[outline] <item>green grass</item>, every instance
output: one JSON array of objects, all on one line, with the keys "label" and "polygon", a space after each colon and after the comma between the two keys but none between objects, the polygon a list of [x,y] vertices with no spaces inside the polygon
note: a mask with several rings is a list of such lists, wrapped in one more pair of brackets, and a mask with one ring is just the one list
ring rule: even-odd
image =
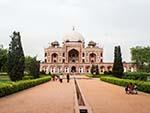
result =
[{"label": "green grass", "polygon": [[86,74],[87,77],[92,78],[99,78],[100,76],[104,76],[102,74],[96,75],[90,74]]},{"label": "green grass", "polygon": [[[8,75],[6,74],[2,74],[4,75],[0,75],[0,82],[11,82],[11,81]],[[23,80],[27,80],[32,79],[34,78],[30,75],[25,74],[25,77],[24,75]],[[49,75],[40,75],[40,78],[48,76]]]},{"label": "green grass", "polygon": [[91,74],[86,74],[87,77],[92,78],[94,76]]},{"label": "green grass", "polygon": [[0,76],[0,82],[11,82],[10,78],[8,77],[10,76],[5,76],[7,75],[4,76]]}]

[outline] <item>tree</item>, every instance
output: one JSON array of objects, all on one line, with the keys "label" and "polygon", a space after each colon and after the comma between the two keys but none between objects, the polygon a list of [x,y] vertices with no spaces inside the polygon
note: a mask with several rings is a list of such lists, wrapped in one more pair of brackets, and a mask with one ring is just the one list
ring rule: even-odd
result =
[{"label": "tree", "polygon": [[12,36],[10,36],[12,40],[11,41],[9,45],[8,58],[8,73],[10,77],[11,80],[14,81],[22,80],[22,79],[24,75],[24,69],[25,67],[24,63],[25,59],[23,50],[21,42],[21,37],[19,32],[16,32],[14,31]]},{"label": "tree", "polygon": [[98,65],[92,65],[90,72],[91,70],[91,74],[93,74],[98,75],[99,73],[99,69]]},{"label": "tree", "polygon": [[29,65],[29,71],[31,75],[35,78],[39,78],[40,76],[39,77],[40,71],[40,61],[37,61],[35,56],[34,59],[33,57]]},{"label": "tree", "polygon": [[39,73],[40,66],[40,62],[36,60],[37,58],[36,57],[26,56],[25,59],[25,71],[35,78],[39,78],[39,77],[40,71]]},{"label": "tree", "polygon": [[141,72],[150,72],[150,47],[149,46],[147,47],[136,46],[136,47],[131,48],[131,52],[132,60],[135,64],[136,62],[137,68],[137,70]]},{"label": "tree", "polygon": [[115,46],[114,57],[113,70],[113,75],[120,78],[123,76],[123,70],[124,72],[123,66],[121,53],[121,49],[120,46]]},{"label": "tree", "polygon": [[0,48],[0,71],[4,71],[3,72],[7,70],[7,66],[6,68],[7,64],[7,49],[4,49],[2,45]]},{"label": "tree", "polygon": [[33,62],[33,58],[30,56],[26,56],[25,59],[25,72],[30,73],[30,71],[31,65],[30,67],[32,60]]},{"label": "tree", "polygon": [[90,70],[91,74],[94,74],[95,70],[95,66],[93,64]]},{"label": "tree", "polygon": [[95,67],[96,75],[99,75],[99,68],[97,64]]}]

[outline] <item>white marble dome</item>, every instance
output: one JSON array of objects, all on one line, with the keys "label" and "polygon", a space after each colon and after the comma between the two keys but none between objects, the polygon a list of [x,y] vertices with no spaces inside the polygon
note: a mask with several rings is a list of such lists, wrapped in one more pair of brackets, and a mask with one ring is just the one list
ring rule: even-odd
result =
[{"label": "white marble dome", "polygon": [[83,37],[80,33],[76,31],[72,31],[71,33],[65,34],[63,38],[63,42],[70,41],[74,41],[77,42],[75,41],[80,42],[78,41],[84,42],[84,38]]}]

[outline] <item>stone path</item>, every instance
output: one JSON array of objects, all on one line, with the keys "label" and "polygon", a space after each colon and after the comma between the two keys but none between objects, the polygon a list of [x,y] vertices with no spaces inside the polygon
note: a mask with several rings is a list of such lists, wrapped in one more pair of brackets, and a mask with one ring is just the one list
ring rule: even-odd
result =
[{"label": "stone path", "polygon": [[[62,84],[57,81],[53,82],[53,81],[22,91],[5,97],[0,98],[0,113],[74,113],[74,85],[73,78],[70,83],[66,83],[66,79]],[[87,77],[83,76],[76,76],[81,89],[86,100],[92,109],[93,113],[150,113],[150,95],[145,93],[140,92],[138,95],[129,95],[125,94],[124,89],[123,87],[118,86],[103,82],[98,79],[87,79]]]},{"label": "stone path", "polygon": [[70,83],[66,83],[66,79],[62,84],[57,81],[53,82],[53,81],[37,86],[20,92],[4,97],[0,99],[0,113],[73,113],[74,111],[74,96],[73,98],[74,92],[73,85],[73,81],[72,79]]},{"label": "stone path", "polygon": [[118,86],[103,82],[98,79],[78,79],[78,82],[87,102],[88,102],[91,107],[93,112],[96,113],[150,113],[150,95],[145,93],[140,92],[138,95],[131,95],[125,94],[124,89],[123,87]]}]

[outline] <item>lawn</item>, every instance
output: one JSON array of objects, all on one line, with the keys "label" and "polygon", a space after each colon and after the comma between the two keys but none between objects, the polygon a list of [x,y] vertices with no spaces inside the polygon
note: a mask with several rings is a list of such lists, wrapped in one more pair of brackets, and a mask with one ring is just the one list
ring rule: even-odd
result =
[{"label": "lawn", "polygon": [[[10,80],[9,76],[6,74],[0,74],[0,84],[5,84],[3,83],[8,84],[14,83],[14,82]],[[27,75],[26,75],[22,78],[24,79],[20,81],[27,80],[33,79],[33,77],[28,75]],[[48,75],[40,75],[40,78],[46,77]]]},{"label": "lawn", "polygon": [[8,77],[10,76],[4,75],[6,76],[2,75],[4,76],[0,76],[0,82],[11,82],[10,78]]}]

